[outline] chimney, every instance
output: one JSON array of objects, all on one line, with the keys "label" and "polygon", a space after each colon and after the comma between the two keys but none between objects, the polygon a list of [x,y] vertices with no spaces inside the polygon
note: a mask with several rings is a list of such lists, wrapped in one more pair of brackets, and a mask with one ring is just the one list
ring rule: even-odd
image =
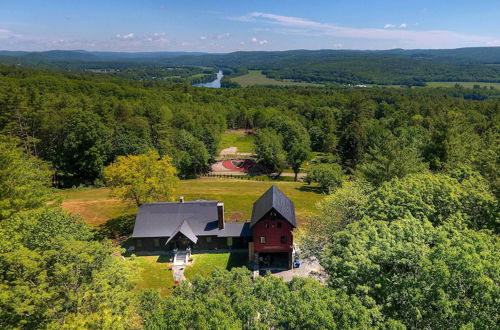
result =
[{"label": "chimney", "polygon": [[220,229],[224,229],[225,224],[224,219],[224,203],[220,202],[219,201],[217,205],[218,221],[218,228]]},{"label": "chimney", "polygon": [[179,201],[181,203],[185,202],[184,201],[184,196],[180,196]]}]

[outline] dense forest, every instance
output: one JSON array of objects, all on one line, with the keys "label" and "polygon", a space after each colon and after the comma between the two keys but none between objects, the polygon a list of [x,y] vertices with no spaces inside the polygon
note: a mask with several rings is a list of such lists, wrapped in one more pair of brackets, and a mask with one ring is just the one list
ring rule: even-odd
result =
[{"label": "dense forest", "polygon": [[[256,329],[373,328],[412,329],[433,328],[494,329],[499,327],[498,304],[500,297],[500,252],[499,231],[500,91],[494,89],[434,88],[305,88],[301,87],[208,89],[158,81],[121,79],[100,74],[80,74],[1,66],[0,79],[0,328],[92,328],[203,329],[232,328]],[[318,183],[326,198],[318,203],[318,212],[300,228],[296,238],[305,254],[317,257],[329,277],[324,285],[313,279],[295,279],[287,283],[268,275],[252,280],[249,270],[218,271],[212,277],[177,286],[171,295],[163,297],[155,291],[135,292],[129,266],[117,256],[120,252],[77,217],[63,211],[54,188],[105,184],[102,170],[120,156],[145,154],[152,149],[171,159],[181,180],[206,173],[217,152],[221,134],[228,128],[255,129],[255,151],[259,164],[271,174],[289,168],[297,173],[305,162],[310,162],[308,181]]]},{"label": "dense forest", "polygon": [[379,51],[333,50],[319,50],[315,51],[301,50],[266,52],[236,52],[225,54],[216,54],[163,52],[153,53],[124,53],[71,51],[25,52],[0,52],[0,64],[53,69],[75,72],[95,71],[126,78],[151,80],[176,77],[174,82],[191,82],[186,77],[186,70],[195,74],[197,70],[207,74],[213,73],[219,69],[230,75],[251,69],[260,70],[269,78],[288,79],[296,81],[321,83],[398,85],[421,86],[430,81],[451,81],[500,82],[500,47],[479,48],[469,48],[434,50],[407,50],[399,49]]}]

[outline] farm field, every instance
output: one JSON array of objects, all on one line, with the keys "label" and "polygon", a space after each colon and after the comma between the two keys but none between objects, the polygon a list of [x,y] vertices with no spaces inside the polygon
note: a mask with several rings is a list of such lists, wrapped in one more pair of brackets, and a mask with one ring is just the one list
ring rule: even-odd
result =
[{"label": "farm field", "polygon": [[[250,219],[253,202],[273,184],[279,187],[295,204],[296,212],[299,223],[314,211],[314,206],[316,202],[322,199],[323,195],[314,192],[314,186],[308,186],[301,182],[258,181],[237,179],[219,178],[201,178],[189,180],[182,180],[179,185],[176,196],[184,196],[186,200],[204,199],[209,200],[221,200],[225,205],[225,216],[228,221],[246,221]],[[81,215],[84,220],[90,224],[96,226],[123,215],[135,214],[137,207],[131,203],[109,197],[110,190],[106,188],[86,188],[84,189],[75,189],[61,190],[61,195],[63,199],[62,207],[72,213]]]},{"label": "farm field", "polygon": [[318,84],[303,82],[283,81],[272,79],[267,77],[259,70],[250,70],[247,74],[237,77],[231,78],[231,81],[239,83],[243,87],[258,85],[265,85],[286,86],[299,86],[320,87],[323,85]]},{"label": "farm field", "polygon": [[254,135],[247,134],[245,130],[228,130],[222,134],[219,149],[220,150],[232,147],[237,147],[237,153],[249,153],[253,152]]},{"label": "farm field", "polygon": [[432,87],[453,87],[457,84],[458,84],[466,88],[473,88],[474,85],[478,85],[482,87],[494,87],[498,89],[500,89],[500,83],[477,82],[426,82],[427,86]]},{"label": "farm field", "polygon": [[245,267],[248,263],[248,252],[233,252],[231,253],[217,253],[195,254],[191,255],[194,261],[193,264],[186,267],[184,274],[187,280],[191,282],[193,280],[198,276],[206,277],[210,276],[213,271],[217,269],[225,269],[229,270],[235,267]]}]

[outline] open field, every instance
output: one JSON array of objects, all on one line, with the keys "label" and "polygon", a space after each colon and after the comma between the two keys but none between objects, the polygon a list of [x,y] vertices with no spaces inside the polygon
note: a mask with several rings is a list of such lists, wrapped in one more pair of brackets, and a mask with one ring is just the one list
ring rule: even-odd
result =
[{"label": "open field", "polygon": [[192,281],[198,276],[206,277],[210,276],[213,271],[217,269],[225,269],[229,270],[235,267],[245,267],[248,263],[248,252],[234,252],[230,253],[217,253],[197,254],[193,254],[192,257],[194,261],[192,265],[186,267],[184,274],[188,281]]},{"label": "open field", "polygon": [[457,84],[458,84],[466,88],[473,88],[474,85],[478,85],[482,87],[494,87],[498,89],[500,89],[500,83],[477,82],[426,82],[427,86],[432,87],[453,87]]},{"label": "open field", "polygon": [[[316,192],[308,186],[301,182],[255,181],[249,180],[218,178],[199,178],[201,179],[181,180],[176,196],[184,196],[186,200],[194,200],[201,199],[222,201],[225,205],[225,216],[228,221],[246,221],[250,219],[252,206],[256,199],[261,195],[273,184],[279,187],[295,204],[297,217],[300,224],[314,209],[315,203],[324,197]],[[133,214],[137,211],[136,205],[108,197],[110,190],[106,188],[90,188],[86,189],[74,189],[62,190],[61,194],[64,200],[62,206],[71,213],[80,214],[84,220],[93,225],[99,225],[120,216]]]},{"label": "open field", "polygon": [[247,74],[237,77],[231,78],[231,81],[239,83],[243,87],[258,85],[265,85],[286,86],[299,86],[320,87],[323,85],[317,84],[304,82],[284,81],[277,80],[266,77],[260,70],[250,70]]},{"label": "open field", "polygon": [[140,291],[147,289],[156,289],[163,295],[167,295],[171,293],[174,283],[172,271],[168,262],[170,260],[165,256],[140,256],[133,259],[129,258],[127,259],[134,264],[133,268],[137,270],[137,282],[135,290]]},{"label": "open field", "polygon": [[229,130],[223,133],[221,137],[221,141],[219,147],[219,151],[231,147],[237,147],[237,153],[249,153],[253,152],[254,135],[246,134],[245,130]]}]

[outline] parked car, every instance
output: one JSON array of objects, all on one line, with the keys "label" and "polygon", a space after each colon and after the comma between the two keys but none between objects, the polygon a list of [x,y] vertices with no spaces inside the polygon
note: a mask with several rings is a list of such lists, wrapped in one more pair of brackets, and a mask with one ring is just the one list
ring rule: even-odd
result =
[{"label": "parked car", "polygon": [[299,258],[295,258],[294,261],[294,268],[299,268],[301,264],[301,262]]}]

